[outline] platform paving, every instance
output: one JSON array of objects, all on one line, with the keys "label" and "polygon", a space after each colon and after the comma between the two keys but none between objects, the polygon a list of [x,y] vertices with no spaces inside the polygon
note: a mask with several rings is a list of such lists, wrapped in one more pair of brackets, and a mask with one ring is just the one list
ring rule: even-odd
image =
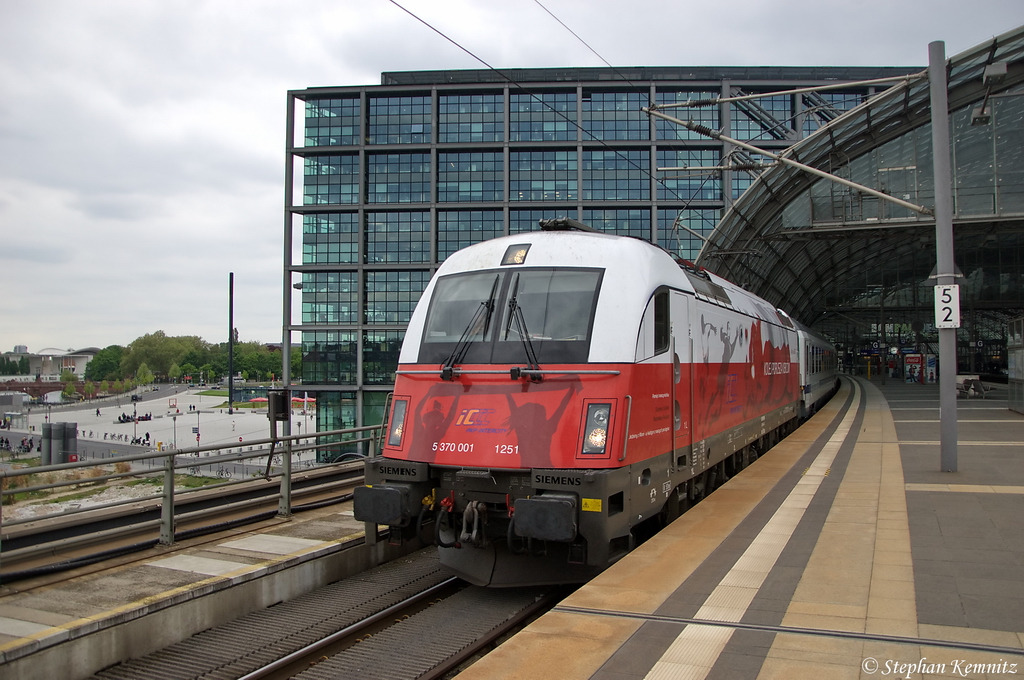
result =
[{"label": "platform paving", "polygon": [[[1024,416],[1007,410],[1005,386],[978,398],[958,400],[959,471],[940,472],[938,387],[858,379],[855,395],[849,383],[826,409],[752,466],[659,534],[461,675],[462,680],[527,677],[545,666],[559,668],[560,677],[618,680],[637,678],[739,678],[1010,677],[1024,673]],[[863,403],[860,413],[834,417],[847,397]]]}]

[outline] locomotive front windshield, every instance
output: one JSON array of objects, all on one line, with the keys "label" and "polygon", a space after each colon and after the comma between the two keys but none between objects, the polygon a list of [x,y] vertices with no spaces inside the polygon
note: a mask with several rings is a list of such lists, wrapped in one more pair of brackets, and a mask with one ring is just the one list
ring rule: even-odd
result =
[{"label": "locomotive front windshield", "polygon": [[460,343],[467,343],[462,363],[521,363],[526,360],[525,347],[528,338],[540,363],[571,363],[587,361],[595,308],[603,271],[598,269],[518,268],[449,275],[438,280],[429,306],[419,357],[421,363],[444,362]]}]

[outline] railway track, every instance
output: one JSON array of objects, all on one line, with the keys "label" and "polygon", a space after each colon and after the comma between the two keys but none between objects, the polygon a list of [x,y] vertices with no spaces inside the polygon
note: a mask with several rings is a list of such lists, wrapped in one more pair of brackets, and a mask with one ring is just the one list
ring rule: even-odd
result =
[{"label": "railway track", "polygon": [[551,588],[488,590],[469,586],[445,573],[438,564],[436,550],[427,549],[206,631],[150,655],[113,666],[93,676],[93,680],[161,680],[199,678],[214,680],[297,678],[303,680],[347,678],[371,679],[438,678],[555,604],[562,592]]},{"label": "railway track", "polygon": [[[140,546],[147,547],[160,537],[160,499],[130,503],[114,508],[99,509],[65,517],[48,518],[3,529],[0,579],[7,581],[22,574],[51,569],[63,563],[73,564],[100,555]],[[280,485],[275,481],[257,480],[222,488],[196,491],[175,503],[176,538],[198,535],[207,531],[266,518],[275,514],[278,508]],[[327,469],[320,469],[294,474],[291,496],[293,510],[344,500],[363,479],[361,462]]]}]

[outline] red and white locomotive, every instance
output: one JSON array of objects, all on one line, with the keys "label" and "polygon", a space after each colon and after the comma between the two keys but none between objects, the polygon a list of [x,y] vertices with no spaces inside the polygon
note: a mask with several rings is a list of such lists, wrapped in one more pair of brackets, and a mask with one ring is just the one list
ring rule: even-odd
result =
[{"label": "red and white locomotive", "polygon": [[449,256],[429,283],[411,319],[402,349],[383,452],[367,461],[365,486],[355,490],[356,519],[390,526],[393,535],[415,536],[432,515],[442,564],[473,584],[501,586],[585,581],[627,553],[641,537],[673,518],[777,441],[835,389],[835,361],[831,347],[761,299],[708,272],[675,261],[671,254],[645,241],[593,232],[568,219],[546,222],[544,230],[480,242]]}]

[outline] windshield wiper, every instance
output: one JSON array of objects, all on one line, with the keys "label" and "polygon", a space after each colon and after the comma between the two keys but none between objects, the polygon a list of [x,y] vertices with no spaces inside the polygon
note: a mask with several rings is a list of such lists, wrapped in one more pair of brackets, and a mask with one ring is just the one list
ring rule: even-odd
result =
[{"label": "windshield wiper", "polygon": [[451,353],[442,364],[440,377],[444,380],[451,381],[454,376],[454,368],[456,364],[461,363],[469,349],[472,336],[479,334],[482,339],[486,337],[495,305],[494,299],[499,279],[496,274],[488,299],[480,302],[479,306],[467,325]]},{"label": "windshield wiper", "polygon": [[542,379],[540,373],[532,373],[541,370],[526,324],[522,309],[518,302],[518,291],[520,279],[517,272],[509,298],[509,318],[505,328],[505,337],[507,338],[513,323],[517,326],[514,330],[518,334],[523,345],[527,361],[527,368],[513,367],[510,371],[510,375],[513,380],[517,380],[525,374],[530,380],[538,382]]}]

